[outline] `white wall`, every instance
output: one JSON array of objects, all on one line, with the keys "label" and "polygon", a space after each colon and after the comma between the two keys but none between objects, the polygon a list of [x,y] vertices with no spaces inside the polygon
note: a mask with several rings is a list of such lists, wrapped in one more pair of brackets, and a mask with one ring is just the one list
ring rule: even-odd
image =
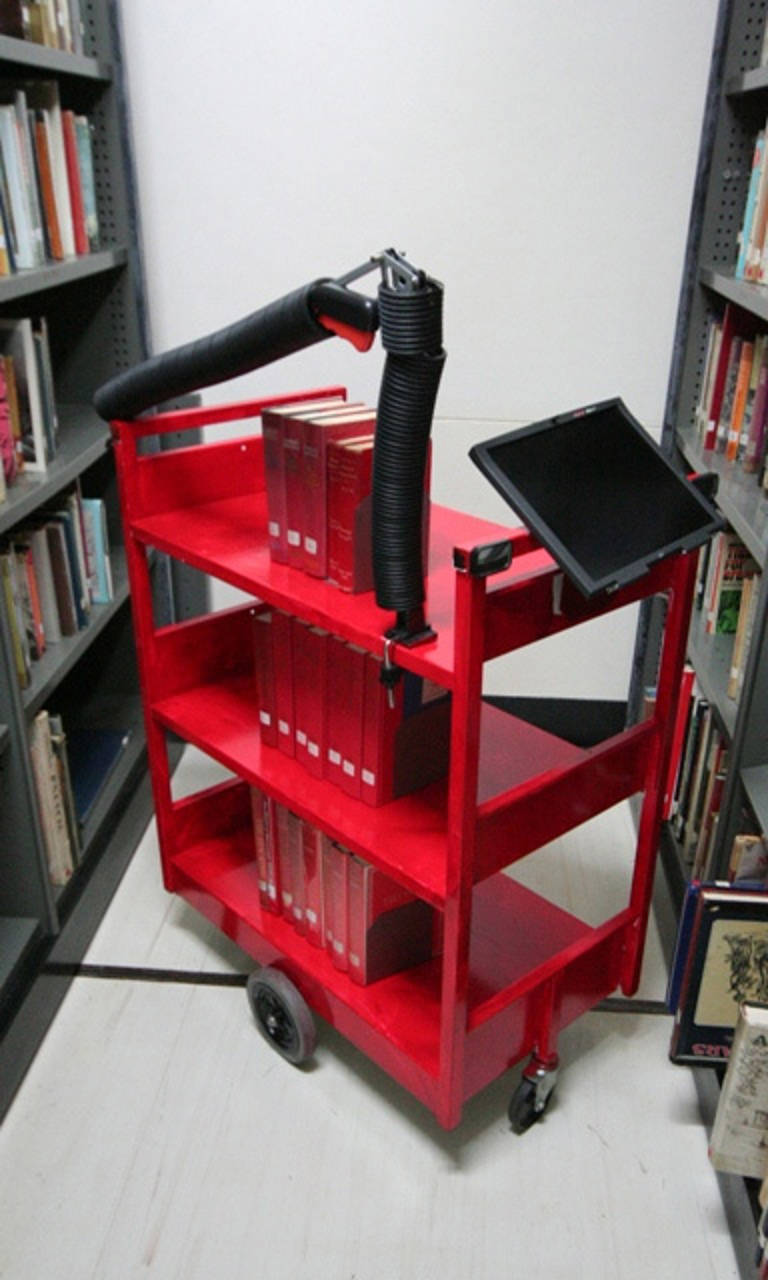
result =
[{"label": "white wall", "polygon": [[[660,426],[717,0],[386,0],[283,0],[278,6],[246,0],[123,0],[123,19],[154,350],[162,350],[219,327],[318,275],[337,275],[391,243],[444,283],[447,362],[434,424],[434,498],[506,522],[510,514],[465,456],[469,444],[512,425],[619,393],[649,429]],[[566,659],[556,647],[510,671],[513,679],[580,695],[624,696],[627,662],[617,654],[631,636],[632,618],[623,618]],[[344,343],[333,341],[205,395],[207,400],[342,381],[355,397],[376,402],[381,353],[360,356]]]}]

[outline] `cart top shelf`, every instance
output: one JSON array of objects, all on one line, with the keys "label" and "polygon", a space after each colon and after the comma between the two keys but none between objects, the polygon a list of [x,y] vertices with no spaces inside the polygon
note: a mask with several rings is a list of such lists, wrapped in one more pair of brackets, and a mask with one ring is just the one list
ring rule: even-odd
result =
[{"label": "cart top shelf", "polygon": [[[261,437],[252,435],[228,441],[202,444],[135,458],[135,465],[124,468],[132,535],[141,542],[256,597],[381,655],[392,615],[376,605],[373,592],[350,595],[335,586],[271,559],[267,538],[267,505]],[[633,587],[596,602],[585,601],[567,584],[553,619],[553,578],[563,576],[551,556],[522,528],[512,529],[432,503],[426,614],[437,638],[408,650],[398,649],[398,663],[449,688],[454,688],[455,547],[466,550],[507,539],[513,544],[512,566],[488,580],[489,609],[497,612],[489,631],[487,658],[668,586],[663,568]]]}]

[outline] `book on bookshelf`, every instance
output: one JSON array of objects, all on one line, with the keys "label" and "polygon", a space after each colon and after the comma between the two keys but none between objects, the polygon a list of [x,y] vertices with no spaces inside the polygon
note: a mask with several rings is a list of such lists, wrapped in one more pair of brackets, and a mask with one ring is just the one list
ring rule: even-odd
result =
[{"label": "book on bookshelf", "polygon": [[348,854],[348,930],[348,971],[353,980],[363,985],[374,982],[406,968],[411,968],[429,960],[432,954],[433,912],[429,905],[416,897],[383,872],[355,855]]},{"label": "book on bookshelf", "polygon": [[326,714],[326,740],[325,777],[354,798],[361,798],[362,752],[366,653],[361,648],[330,635],[327,644],[326,686],[332,694],[327,703]]},{"label": "book on bookshelf", "polygon": [[33,322],[29,317],[16,319],[1,317],[0,322],[0,351],[11,360],[20,422],[21,446],[25,470],[32,472],[45,472],[51,459],[50,440],[46,430],[45,411]]},{"label": "book on bookshelf", "polygon": [[361,766],[361,798],[371,805],[381,805],[397,797],[419,789],[444,776],[447,771],[450,733],[450,696],[447,691],[427,680],[406,671],[395,685],[392,698],[381,680],[382,659],[367,653],[366,659]]},{"label": "book on bookshelf", "polygon": [[763,1002],[768,996],[764,958],[768,949],[768,895],[761,890],[753,891],[726,884],[705,884],[699,888],[670,1046],[670,1057],[677,1063],[716,1065],[728,1059],[740,1005],[745,1001]]},{"label": "book on bookshelf", "polygon": [[81,828],[89,821],[103,791],[125,753],[131,740],[131,731],[128,727],[72,724],[67,729],[69,768],[77,818]]},{"label": "book on bookshelf", "polygon": [[323,777],[326,754],[326,662],[329,633],[322,628],[310,626],[299,619],[292,618],[292,655],[295,757],[313,776]]},{"label": "book on bookshelf", "polygon": [[349,860],[348,851],[325,835],[322,843],[323,911],[325,942],[326,949],[334,966],[344,972],[348,971],[349,943]]},{"label": "book on bookshelf", "polygon": [[109,603],[114,597],[114,591],[106,510],[104,499],[81,496],[80,507],[85,546],[85,557],[89,571],[88,575],[91,603],[102,605]]},{"label": "book on bookshelf", "polygon": [[253,630],[254,674],[261,741],[267,746],[278,747],[278,736],[275,693],[275,665],[274,644],[272,627],[273,611],[266,609],[253,609]]},{"label": "book on bookshelf", "polygon": [[762,1180],[768,1172],[768,1005],[746,1001],[740,1006],[726,1071],[719,1097],[709,1145],[709,1155],[712,1165],[718,1171]]},{"label": "book on bookshelf", "polygon": [[365,592],[373,589],[373,567],[371,537],[371,502],[374,437],[368,434],[330,442],[328,448],[327,497],[327,534],[328,540],[327,571],[329,580],[342,590],[353,593]]},{"label": "book on bookshelf", "polygon": [[[301,452],[300,489],[301,498],[302,568],[310,575],[323,578],[328,577],[328,503],[329,495],[328,452],[331,442],[371,432],[375,426],[375,410],[366,406],[345,408],[338,413],[319,413],[303,415],[300,419],[301,439]],[[289,515],[291,509],[289,495]]]},{"label": "book on bookshelf", "polygon": [[61,887],[68,882],[74,871],[74,858],[69,835],[61,776],[53,746],[49,713],[43,708],[34,718],[30,729],[29,750],[47,861],[49,879],[54,886]]},{"label": "book on bookshelf", "polygon": [[302,867],[304,882],[304,892],[306,931],[307,940],[313,945],[320,948],[324,947],[324,906],[323,883],[323,835],[311,822],[303,820],[301,824],[302,840]]}]

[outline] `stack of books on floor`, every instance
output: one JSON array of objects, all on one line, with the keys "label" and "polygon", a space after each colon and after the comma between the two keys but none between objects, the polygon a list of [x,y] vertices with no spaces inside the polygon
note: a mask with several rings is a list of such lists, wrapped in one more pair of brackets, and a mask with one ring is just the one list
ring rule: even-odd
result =
[{"label": "stack of books on floor", "polygon": [[2,582],[0,605],[5,611],[12,642],[19,685],[26,689],[31,683],[35,662],[40,660],[49,648],[89,625],[93,606],[110,603],[114,594],[105,509],[103,499],[83,497],[76,486],[61,494],[51,506],[37,511],[34,523],[15,528],[11,537],[0,546],[0,578]]},{"label": "stack of books on floor", "polygon": [[312,776],[326,779],[351,796],[377,806],[441,778],[447,770],[450,727],[450,696],[446,689],[405,670],[390,691],[381,681],[382,659],[277,609],[260,609],[253,612],[254,667],[261,741],[297,759]]},{"label": "stack of books on floor", "polygon": [[435,943],[435,917],[432,908],[385,874],[255,788],[251,789],[255,852],[260,897],[263,907],[286,918],[308,943],[327,952],[334,966],[362,986],[430,959]]}]

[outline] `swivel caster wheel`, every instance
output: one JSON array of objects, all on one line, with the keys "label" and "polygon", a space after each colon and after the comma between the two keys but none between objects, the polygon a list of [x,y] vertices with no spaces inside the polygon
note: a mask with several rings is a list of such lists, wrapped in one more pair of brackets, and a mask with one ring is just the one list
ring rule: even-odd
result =
[{"label": "swivel caster wheel", "polygon": [[316,1029],[311,1011],[297,989],[287,976],[276,968],[266,967],[250,975],[247,982],[247,995],[259,1032],[278,1053],[294,1065],[299,1065],[311,1056],[316,1046]]},{"label": "swivel caster wheel", "polygon": [[544,1114],[553,1093],[557,1077],[557,1067],[547,1068],[530,1064],[511,1098],[508,1110],[508,1117],[512,1130],[517,1134],[523,1134]]}]

